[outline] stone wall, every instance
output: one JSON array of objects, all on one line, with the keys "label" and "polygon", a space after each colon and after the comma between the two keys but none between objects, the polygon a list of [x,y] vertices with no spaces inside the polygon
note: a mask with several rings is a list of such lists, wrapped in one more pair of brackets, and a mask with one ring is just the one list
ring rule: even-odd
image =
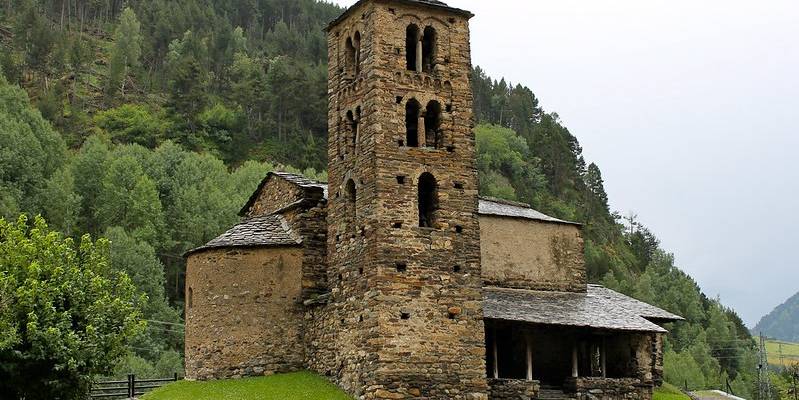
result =
[{"label": "stone wall", "polygon": [[601,378],[571,378],[567,385],[576,395],[577,400],[652,400],[653,388],[651,384],[643,383],[640,379],[628,378],[619,379]]},{"label": "stone wall", "polygon": [[256,217],[270,214],[285,207],[305,198],[305,190],[299,186],[275,175],[271,175],[261,189],[255,201],[247,212],[246,217]]},{"label": "stone wall", "polygon": [[[476,215],[478,189],[474,148],[468,19],[465,15],[405,2],[364,2],[329,30],[329,164],[328,251],[330,295],[329,303],[311,312],[316,339],[312,340],[310,363],[313,369],[331,375],[345,390],[360,398],[398,399],[409,398],[479,400],[487,397],[480,269],[479,227]],[[442,146],[435,148],[406,146],[405,105],[413,98],[424,106],[434,99],[442,105]],[[412,23],[437,29],[436,69],[427,73],[405,70],[405,29]],[[423,172],[432,174],[437,180],[435,220],[431,227],[419,228],[418,181]],[[359,68],[352,68],[346,63],[348,41],[360,39]],[[346,185],[350,180],[356,184],[354,204]],[[348,114],[357,115],[357,127],[348,122]]]},{"label": "stone wall", "polygon": [[259,375],[281,372],[295,371],[303,367],[304,349],[301,339],[302,310],[300,305],[303,254],[301,247],[251,248],[206,250],[188,256],[186,278],[185,361],[187,378],[199,380]]},{"label": "stone wall", "polygon": [[489,387],[489,400],[532,400],[537,398],[540,390],[540,383],[534,380],[530,381],[524,380],[502,379],[489,379],[488,383]]},{"label": "stone wall", "polygon": [[585,291],[587,282],[583,248],[584,243],[578,226],[573,225],[512,218],[480,215],[480,229],[482,260],[482,275],[487,285],[505,287],[536,290]]}]

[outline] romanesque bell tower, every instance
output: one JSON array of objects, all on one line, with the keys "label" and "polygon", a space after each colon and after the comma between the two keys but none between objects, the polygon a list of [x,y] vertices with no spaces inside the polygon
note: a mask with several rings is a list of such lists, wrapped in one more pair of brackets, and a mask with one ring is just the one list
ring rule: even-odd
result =
[{"label": "romanesque bell tower", "polygon": [[480,248],[477,214],[478,194],[470,76],[469,13],[435,0],[362,0],[329,25],[329,149],[328,282],[332,290],[330,305],[330,345],[335,356],[312,366],[333,376],[346,391],[363,398],[486,399],[484,332],[481,307]]}]

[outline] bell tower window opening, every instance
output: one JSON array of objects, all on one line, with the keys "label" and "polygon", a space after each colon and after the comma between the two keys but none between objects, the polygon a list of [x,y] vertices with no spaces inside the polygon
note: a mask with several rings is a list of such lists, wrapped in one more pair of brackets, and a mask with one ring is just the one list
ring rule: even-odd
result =
[{"label": "bell tower window opening", "polygon": [[412,71],[421,72],[422,68],[422,47],[421,43],[420,30],[418,26],[414,24],[410,24],[406,30],[406,67],[408,71]]},{"label": "bell tower window opening", "polygon": [[353,61],[355,73],[356,77],[360,73],[361,49],[361,36],[360,32],[356,31],[354,35],[353,45],[354,49]]},{"label": "bell tower window opening", "polygon": [[423,121],[420,125],[421,111],[421,104],[415,99],[411,99],[406,104],[405,110],[406,114],[405,118],[406,128],[406,145],[409,147],[419,147],[420,143],[419,136],[419,128],[425,126]]},{"label": "bell tower window opening", "polygon": [[355,59],[356,57],[356,49],[353,43],[352,38],[347,38],[345,45],[345,73],[348,78],[354,77],[356,65]]},{"label": "bell tower window opening", "polygon": [[438,204],[437,191],[437,183],[435,177],[429,173],[424,173],[419,177],[418,186],[418,200],[419,222],[419,227],[428,228],[433,228],[435,223],[435,215]]},{"label": "bell tower window opening", "polygon": [[437,33],[434,27],[429,26],[424,29],[424,35],[421,41],[422,53],[422,68],[423,72],[433,72],[436,63],[437,49]]},{"label": "bell tower window opening", "polygon": [[356,211],[356,207],[357,191],[355,183],[353,179],[349,179],[345,186],[345,197],[347,205],[347,210],[350,215],[354,216]]},{"label": "bell tower window opening", "polygon": [[442,112],[442,108],[440,103],[434,100],[428,103],[426,108],[424,120],[425,136],[425,146],[433,148],[441,148],[443,143],[441,130]]}]

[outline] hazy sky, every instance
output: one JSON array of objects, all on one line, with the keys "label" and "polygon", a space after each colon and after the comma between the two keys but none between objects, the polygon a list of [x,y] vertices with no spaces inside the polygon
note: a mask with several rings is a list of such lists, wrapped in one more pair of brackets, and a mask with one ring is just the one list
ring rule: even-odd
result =
[{"label": "hazy sky", "polygon": [[[794,0],[493,0],[444,0],[451,6],[468,9],[477,15],[472,21],[473,64],[481,66],[489,75],[531,87],[546,111],[555,111],[581,143],[587,160],[601,167],[612,208],[625,214],[632,211],[662,240],[663,247],[676,255],[677,264],[695,278],[709,296],[720,296],[724,303],[735,308],[749,325],[799,290],[798,236],[799,176],[794,154],[799,142],[799,4]],[[352,5],[355,0],[334,0],[341,5]]]}]

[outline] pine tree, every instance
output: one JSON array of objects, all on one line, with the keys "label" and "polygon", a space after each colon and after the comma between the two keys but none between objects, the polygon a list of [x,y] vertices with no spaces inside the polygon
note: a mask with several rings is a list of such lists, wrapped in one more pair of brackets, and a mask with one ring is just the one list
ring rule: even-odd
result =
[{"label": "pine tree", "polygon": [[115,94],[118,87],[124,97],[127,78],[130,70],[138,67],[141,54],[141,49],[142,37],[140,31],[140,24],[134,11],[130,8],[126,8],[121,14],[117,28],[114,35],[114,44],[111,51],[111,55],[107,93],[111,95]]}]

